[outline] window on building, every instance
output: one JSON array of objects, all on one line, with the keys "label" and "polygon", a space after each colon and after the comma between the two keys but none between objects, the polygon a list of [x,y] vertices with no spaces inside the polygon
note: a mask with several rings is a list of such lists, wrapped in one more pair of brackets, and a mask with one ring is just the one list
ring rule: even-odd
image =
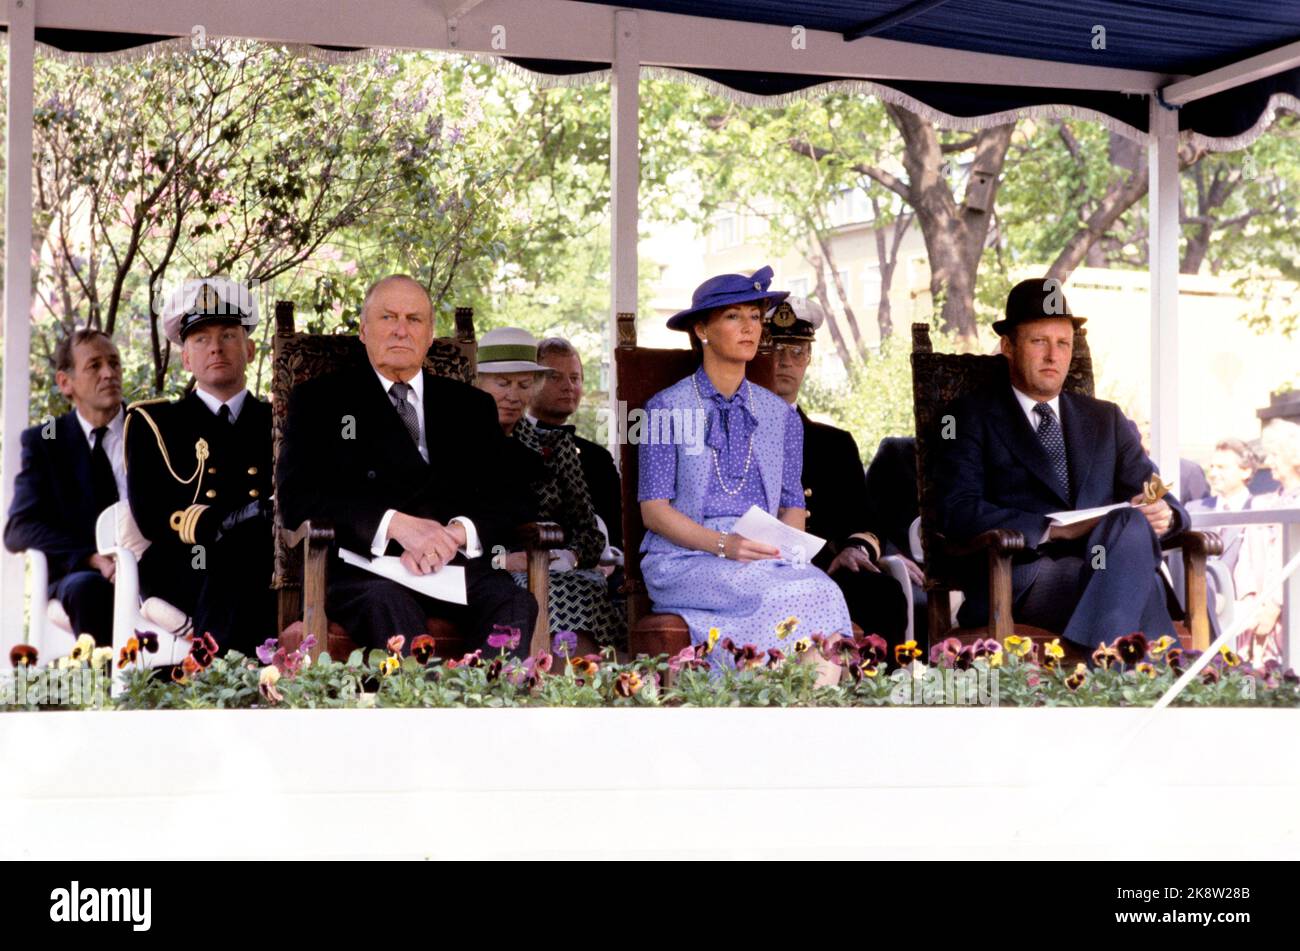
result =
[{"label": "window on building", "polygon": [[713,250],[721,250],[735,247],[740,244],[740,223],[735,215],[724,215],[713,220],[711,232],[711,242]]},{"label": "window on building", "polygon": [[871,307],[879,303],[882,285],[879,265],[867,265],[863,275],[864,305]]},{"label": "window on building", "polygon": [[793,296],[807,297],[809,290],[809,280],[807,277],[790,279],[787,283],[788,290]]},{"label": "window on building", "polygon": [[839,190],[829,203],[826,210],[828,220],[832,227],[869,222],[874,217],[868,196],[862,188],[848,188]]}]

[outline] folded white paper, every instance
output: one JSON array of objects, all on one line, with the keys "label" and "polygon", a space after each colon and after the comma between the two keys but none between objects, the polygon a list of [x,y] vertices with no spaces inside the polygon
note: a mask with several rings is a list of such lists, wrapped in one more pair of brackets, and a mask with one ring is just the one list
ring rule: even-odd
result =
[{"label": "folded white paper", "polygon": [[788,525],[757,506],[752,506],[732,525],[731,532],[759,542],[779,548],[783,559],[799,564],[807,564],[827,542],[823,539]]},{"label": "folded white paper", "polygon": [[1049,514],[1048,517],[1053,525],[1066,526],[1099,518],[1112,511],[1127,507],[1132,503],[1122,502],[1109,505],[1077,510],[1063,511]]},{"label": "folded white paper", "polygon": [[467,603],[464,567],[449,565],[429,574],[419,575],[408,570],[401,562],[399,557],[385,556],[368,559],[346,549],[339,548],[339,556],[344,562],[397,582],[419,593],[441,600],[462,605]]}]

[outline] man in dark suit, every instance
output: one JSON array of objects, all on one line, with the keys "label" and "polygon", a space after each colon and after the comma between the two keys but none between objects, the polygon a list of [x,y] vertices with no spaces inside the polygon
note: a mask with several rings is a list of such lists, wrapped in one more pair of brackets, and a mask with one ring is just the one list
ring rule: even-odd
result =
[{"label": "man in dark suit", "polygon": [[46,556],[49,573],[48,597],[60,600],[76,634],[89,633],[99,645],[111,645],[114,559],[98,554],[94,528],[100,512],[125,496],[126,484],[123,460],[124,407],[122,403],[122,374],[119,353],[108,335],[97,329],[78,329],[60,342],[55,351],[56,383],[75,409],[21,433],[21,466],[3,538],[9,551],[38,550]]},{"label": "man in dark suit", "polygon": [[883,552],[879,526],[872,521],[863,466],[854,437],[846,431],[810,420],[797,404],[798,394],[811,359],[813,339],[825,316],[819,303],[803,297],[791,297],[776,306],[768,317],[775,350],[774,391],[794,406],[803,425],[804,436],[802,480],[807,512],[806,531],[828,540],[812,562],[828,573],[842,590],[852,620],[866,633],[877,633],[892,645],[903,642],[907,623],[905,597],[896,580],[879,568],[878,561]]},{"label": "man in dark suit", "polygon": [[[1191,524],[1183,505],[1172,495],[1141,505],[1144,484],[1157,469],[1142,448],[1137,428],[1114,404],[1062,391],[1072,355],[1074,329],[1085,319],[1072,316],[1058,282],[1034,278],[1017,284],[1008,297],[1005,319],[994,323],[1009,370],[1009,381],[960,400],[949,409],[951,438],[941,464],[942,530],[953,541],[967,540],[993,528],[1015,529],[1025,536],[1025,550],[1013,560],[1014,620],[1058,632],[1079,648],[1088,648],[1138,630],[1150,639],[1176,634],[1160,569],[1160,543]],[[959,618],[962,625],[982,625],[988,618],[986,568],[970,579]],[[1105,515],[1066,526],[1052,524],[1049,513],[1115,504],[1126,503]]]},{"label": "man in dark suit", "polygon": [[622,549],[621,485],[618,472],[610,452],[603,446],[577,435],[574,426],[567,421],[577,412],[583,393],[583,366],[579,354],[568,341],[558,337],[542,339],[538,346],[537,362],[549,369],[540,386],[535,389],[527,417],[540,429],[563,429],[571,435],[577,447],[582,468],[594,509],[605,525],[609,544]]},{"label": "man in dark suit", "polygon": [[410,277],[395,274],[378,281],[365,296],[359,337],[366,351],[353,365],[298,385],[290,395],[278,473],[278,498],[286,524],[295,525],[308,518],[333,524],[339,546],[364,557],[399,554],[403,565],[418,576],[433,572],[452,562],[465,566],[467,606],[432,599],[406,586],[337,560],[331,563],[326,612],[358,642],[379,647],[395,634],[410,638],[422,632],[430,615],[448,619],[484,642],[496,624],[519,628],[525,653],[538,608],[531,594],[517,587],[506,572],[492,568],[489,553],[495,545],[514,548],[513,529],[524,518],[526,499],[512,488],[504,438],[491,397],[463,383],[431,375],[421,367],[433,339],[432,304],[424,287]]},{"label": "man in dark suit", "polygon": [[272,590],[272,423],[270,406],[247,391],[245,370],[255,351],[250,332],[258,323],[256,302],[247,286],[216,277],[187,281],[163,303],[162,320],[167,338],[180,348],[182,366],[194,376],[195,388],[179,401],[153,400],[131,405],[125,438],[131,512],[150,545],[140,560],[141,594],[160,597],[191,616],[195,633],[211,633],[222,649],[231,648],[246,653],[276,633],[275,600]]}]

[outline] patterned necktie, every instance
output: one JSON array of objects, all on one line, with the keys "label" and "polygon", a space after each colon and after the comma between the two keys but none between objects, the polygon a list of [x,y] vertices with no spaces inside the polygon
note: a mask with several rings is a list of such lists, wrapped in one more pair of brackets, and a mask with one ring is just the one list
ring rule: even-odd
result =
[{"label": "patterned necktie", "polygon": [[96,510],[101,512],[119,500],[117,485],[104,445],[104,440],[107,433],[107,427],[102,426],[92,429],[91,468],[92,494]]},{"label": "patterned necktie", "polygon": [[389,390],[389,395],[397,413],[418,449],[420,442],[419,422],[415,410],[406,398],[412,389],[409,384],[398,382],[393,384]]},{"label": "patterned necktie", "polygon": [[1051,462],[1065,497],[1070,499],[1070,482],[1067,456],[1062,433],[1055,414],[1048,402],[1037,402],[1034,407],[1040,418],[1037,435]]}]

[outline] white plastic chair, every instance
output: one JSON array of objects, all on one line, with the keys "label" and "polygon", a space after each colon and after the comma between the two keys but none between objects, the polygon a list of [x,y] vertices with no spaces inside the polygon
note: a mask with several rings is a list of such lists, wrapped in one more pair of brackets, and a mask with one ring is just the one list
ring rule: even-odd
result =
[{"label": "white plastic chair", "polygon": [[880,563],[899,584],[904,594],[906,602],[906,616],[907,620],[905,640],[914,640],[913,619],[914,602],[911,580],[901,556],[891,555],[880,558]]},{"label": "white plastic chair", "polygon": [[[141,652],[139,663],[146,668],[179,664],[190,654],[192,623],[186,613],[159,597],[140,598],[139,559],[150,544],[139,531],[127,503],[121,500],[101,513],[96,524],[96,541],[99,554],[113,556],[116,562],[113,620],[114,665],[130,638],[140,633],[157,634],[158,649],[156,653]],[[114,676],[113,695],[120,693],[119,677]]]},{"label": "white plastic chair", "polygon": [[31,576],[32,584],[28,600],[29,610],[28,643],[37,650],[41,662],[65,656],[71,652],[76,640],[69,617],[59,600],[48,597],[49,575],[47,558],[43,552],[29,549],[25,553]]}]

